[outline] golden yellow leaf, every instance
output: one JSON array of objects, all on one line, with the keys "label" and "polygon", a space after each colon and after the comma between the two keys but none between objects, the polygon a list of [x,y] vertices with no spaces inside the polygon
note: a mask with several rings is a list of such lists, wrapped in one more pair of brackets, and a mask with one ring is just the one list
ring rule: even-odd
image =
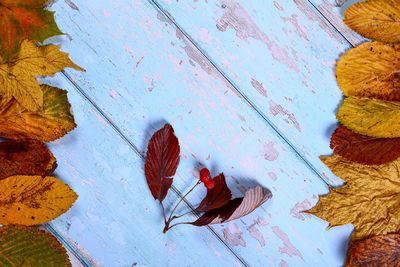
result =
[{"label": "golden yellow leaf", "polygon": [[4,226],[0,228],[0,260],[1,266],[7,266],[14,267],[18,266],[23,267],[37,267],[41,266],[46,267],[54,266],[63,267],[67,267],[71,266],[67,253],[58,240],[52,235],[34,227],[18,226]]},{"label": "golden yellow leaf", "polygon": [[354,97],[347,97],[343,102],[342,106],[338,109],[337,118],[343,125],[357,133],[375,137],[400,137],[400,102],[394,101],[371,100],[365,99],[361,99]]},{"label": "golden yellow leaf", "polygon": [[0,63],[0,93],[6,103],[14,97],[22,106],[31,111],[39,111],[43,106],[43,94],[37,81],[35,76],[44,76],[49,75],[51,76],[67,67],[71,67],[80,70],[84,70],[76,65],[69,59],[68,54],[61,52],[59,46],[48,45],[37,47],[35,42],[27,40],[24,40],[21,45],[20,49],[16,56],[8,63],[1,58]]},{"label": "golden yellow leaf", "polygon": [[363,2],[357,3],[347,9],[344,14],[345,17],[344,22],[355,31],[365,37],[368,38],[385,42],[400,42],[400,0],[371,0]]},{"label": "golden yellow leaf", "polygon": [[376,235],[400,231],[400,158],[394,161],[383,165],[363,165],[349,161],[342,157],[334,154],[332,157],[319,157],[331,170],[334,174],[344,180],[346,183],[342,188],[331,188],[330,194],[320,197],[320,200],[316,206],[307,212],[315,215],[329,222],[331,227],[351,223],[354,225],[355,229],[351,239],[356,240]]},{"label": "golden yellow leaf", "polygon": [[46,85],[41,85],[40,88],[44,95],[44,105],[42,110],[37,113],[29,111],[22,106],[13,98],[7,104],[0,103],[0,137],[15,139],[30,138],[39,140],[43,142],[53,141],[63,136],[68,132],[74,129],[76,126],[74,119],[70,112],[70,105],[67,98],[67,92],[64,90]]},{"label": "golden yellow leaf", "polygon": [[400,45],[389,45],[378,42],[367,42],[346,52],[340,59],[337,64],[336,73],[338,83],[340,88],[345,95],[380,99],[383,100],[400,100]]},{"label": "golden yellow leaf", "polygon": [[43,177],[41,176],[30,176],[16,175],[0,180],[0,224],[5,225],[15,224],[26,225],[33,225],[45,223],[52,220],[67,211],[72,205],[77,198],[77,194],[67,185],[55,178],[50,176]]}]

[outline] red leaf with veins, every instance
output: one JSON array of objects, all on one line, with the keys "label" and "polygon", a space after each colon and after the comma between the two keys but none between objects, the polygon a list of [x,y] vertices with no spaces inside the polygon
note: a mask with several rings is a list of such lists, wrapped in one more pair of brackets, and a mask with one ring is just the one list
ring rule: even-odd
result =
[{"label": "red leaf with veins", "polygon": [[172,184],[173,180],[172,176],[174,176],[179,164],[180,156],[180,148],[178,140],[171,125],[166,123],[163,128],[156,132],[151,138],[148,145],[148,148],[145,160],[145,174],[148,185],[154,198],[160,200],[160,202],[164,199],[168,191]]},{"label": "red leaf with veins", "polygon": [[224,174],[222,173],[212,179],[216,182],[215,183],[214,187],[212,189],[208,189],[206,197],[204,198],[200,204],[196,209],[197,212],[205,212],[210,210],[219,208],[223,206],[228,203],[232,196],[230,189],[227,187]]}]

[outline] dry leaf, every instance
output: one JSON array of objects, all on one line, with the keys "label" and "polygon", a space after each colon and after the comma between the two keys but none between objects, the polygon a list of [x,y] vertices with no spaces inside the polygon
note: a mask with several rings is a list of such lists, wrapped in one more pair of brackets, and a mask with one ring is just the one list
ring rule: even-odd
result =
[{"label": "dry leaf", "polygon": [[55,178],[48,176],[44,177],[40,176],[25,176],[19,175],[9,177],[0,181],[0,224],[5,225],[15,224],[28,225],[35,225],[45,223],[52,220],[67,211],[72,205],[77,198],[77,194],[67,185]]},{"label": "dry leaf", "polygon": [[148,185],[154,198],[162,201],[165,197],[172,184],[173,178],[179,164],[180,156],[180,148],[178,140],[171,125],[166,123],[163,128],[157,131],[151,138],[148,145],[148,148],[145,160],[145,173]]},{"label": "dry leaf", "polygon": [[0,108],[0,137],[15,139],[28,138],[37,139],[43,142],[53,141],[63,136],[68,132],[74,129],[76,126],[74,119],[70,112],[70,105],[67,98],[67,91],[46,85],[42,85],[41,89],[44,95],[44,105],[43,110],[38,113],[34,113],[27,110],[23,107],[14,99],[4,104],[1,101]]},{"label": "dry leaf", "polygon": [[51,76],[67,67],[74,68],[78,70],[84,70],[76,65],[69,59],[68,54],[61,52],[59,46],[48,45],[37,47],[34,41],[24,40],[22,43],[17,55],[8,63],[0,64],[0,81],[1,85],[0,90],[4,103],[9,101],[14,97],[25,109],[32,111],[40,111],[43,106],[43,93],[35,77],[36,76],[44,76],[49,75]]},{"label": "dry leaf", "polygon": [[8,61],[11,59],[13,54],[17,52],[22,40],[25,39],[32,39],[39,42],[42,42],[49,37],[62,34],[54,20],[54,12],[48,11],[43,9],[44,5],[50,0],[0,0],[0,55]]},{"label": "dry leaf", "polygon": [[210,224],[215,224],[227,222],[240,218],[247,215],[253,211],[260,206],[270,198],[272,197],[272,193],[267,189],[260,186],[256,186],[246,191],[244,198],[238,198],[231,200],[225,205],[219,208],[207,211],[199,218],[195,222],[191,223],[196,226],[204,226]]},{"label": "dry leaf", "polygon": [[315,215],[329,222],[331,227],[351,223],[355,226],[355,230],[352,236],[353,241],[376,235],[398,232],[400,229],[400,209],[398,208],[400,204],[400,158],[394,161],[383,165],[363,165],[349,161],[338,155],[334,155],[331,157],[320,157],[323,162],[329,167],[334,174],[344,180],[346,183],[342,188],[331,188],[330,194],[320,197],[320,200],[316,206],[307,212]]},{"label": "dry leaf", "polygon": [[367,38],[381,41],[389,43],[394,42],[400,42],[400,0],[371,0],[369,1],[357,3],[347,9],[344,14],[345,18],[344,22],[351,28],[358,33]]},{"label": "dry leaf", "polygon": [[227,186],[225,179],[225,177],[223,173],[221,173],[213,179],[215,183],[214,187],[212,189],[208,189],[206,197],[204,198],[200,204],[196,209],[197,212],[205,212],[210,210],[219,208],[223,206],[228,203],[231,199],[232,195],[230,190]]},{"label": "dry leaf", "polygon": [[0,262],[2,266],[52,266],[69,267],[71,264],[65,250],[55,237],[50,234],[33,227],[15,226],[5,226],[0,228]]},{"label": "dry leaf", "polygon": [[345,95],[380,99],[383,100],[400,100],[400,45],[389,45],[377,42],[366,42],[357,47],[350,50],[343,55],[337,63],[336,74],[339,86]]},{"label": "dry leaf", "polygon": [[387,235],[382,235],[376,236],[355,242],[352,247],[348,252],[348,256],[346,266],[351,267],[363,266],[376,267],[383,267],[398,266],[400,263],[400,234],[389,234]]},{"label": "dry leaf", "polygon": [[332,135],[330,146],[334,151],[337,154],[347,159],[358,163],[370,165],[377,165],[390,162],[400,157],[400,138],[379,138],[358,134],[354,132],[342,125],[340,125]]},{"label": "dry leaf", "polygon": [[353,97],[347,97],[338,111],[337,118],[343,125],[357,133],[374,137],[387,138],[400,137],[400,102],[394,101],[387,101],[375,100],[361,99]]},{"label": "dry leaf", "polygon": [[0,142],[0,180],[15,175],[39,175],[44,176],[52,174],[56,167],[57,167],[56,160],[53,155],[46,146],[46,145],[39,141],[30,139],[31,140],[9,141]]}]

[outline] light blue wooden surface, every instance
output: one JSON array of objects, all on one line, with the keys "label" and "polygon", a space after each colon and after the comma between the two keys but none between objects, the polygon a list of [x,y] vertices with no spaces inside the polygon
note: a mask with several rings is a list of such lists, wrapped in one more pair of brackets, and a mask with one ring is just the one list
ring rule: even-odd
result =
[{"label": "light blue wooden surface", "polygon": [[[318,159],[318,155],[330,153],[329,136],[335,125],[335,111],[342,98],[334,78],[333,68],[338,55],[350,46],[308,2],[299,0],[282,2],[264,1],[172,1],[118,0],[110,1],[76,0],[55,2],[50,8],[56,12],[56,21],[67,36],[54,38],[48,42],[62,44],[62,50],[68,52],[73,60],[87,70],[84,74],[69,70],[47,81],[68,90],[78,128],[64,138],[52,144],[51,148],[60,163],[56,174],[79,194],[80,198],[70,211],[49,224],[85,264],[104,266],[167,266],[339,266],[343,262],[346,242],[352,229],[349,225],[326,231],[327,223],[317,218],[299,213],[317,203],[317,196],[329,192],[323,178],[334,186],[341,183]],[[167,121],[173,124],[182,146],[182,159],[174,184],[182,193],[196,182],[197,169],[202,165],[209,166],[214,174],[223,170],[234,195],[240,195],[243,189],[254,184],[261,184],[273,192],[273,199],[247,217],[208,229],[185,226],[172,230],[163,236],[160,210],[145,184],[142,156],[152,133]],[[199,204],[204,188],[188,199],[193,205]],[[178,197],[172,191],[168,196],[168,205],[175,203]]]}]

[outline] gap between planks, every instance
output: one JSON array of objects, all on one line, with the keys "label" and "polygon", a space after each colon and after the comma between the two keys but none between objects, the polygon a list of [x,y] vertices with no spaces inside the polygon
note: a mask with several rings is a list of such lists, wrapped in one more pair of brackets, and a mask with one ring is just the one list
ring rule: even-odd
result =
[{"label": "gap between planks", "polygon": [[[65,71],[61,71],[64,76],[72,85],[95,109],[111,126],[114,130],[132,149],[144,162],[145,157],[135,144],[131,141],[115,123],[105,113],[84,91]],[[222,243],[242,265],[248,267],[249,265],[223,238],[219,235],[213,227],[207,225],[206,228],[216,237],[218,241]],[[50,225],[46,224],[47,227],[51,227],[48,229],[53,232],[55,235],[61,239],[63,244],[66,244],[67,248],[73,250],[71,251],[81,262],[86,264],[83,266],[91,266],[87,265],[87,261],[84,256],[73,248],[69,243],[69,242],[62,238]],[[195,210],[192,204],[185,198],[183,198],[183,195],[176,187],[172,185],[172,191],[178,196],[183,199],[183,201],[190,209],[192,214],[198,218],[200,215]]]}]

